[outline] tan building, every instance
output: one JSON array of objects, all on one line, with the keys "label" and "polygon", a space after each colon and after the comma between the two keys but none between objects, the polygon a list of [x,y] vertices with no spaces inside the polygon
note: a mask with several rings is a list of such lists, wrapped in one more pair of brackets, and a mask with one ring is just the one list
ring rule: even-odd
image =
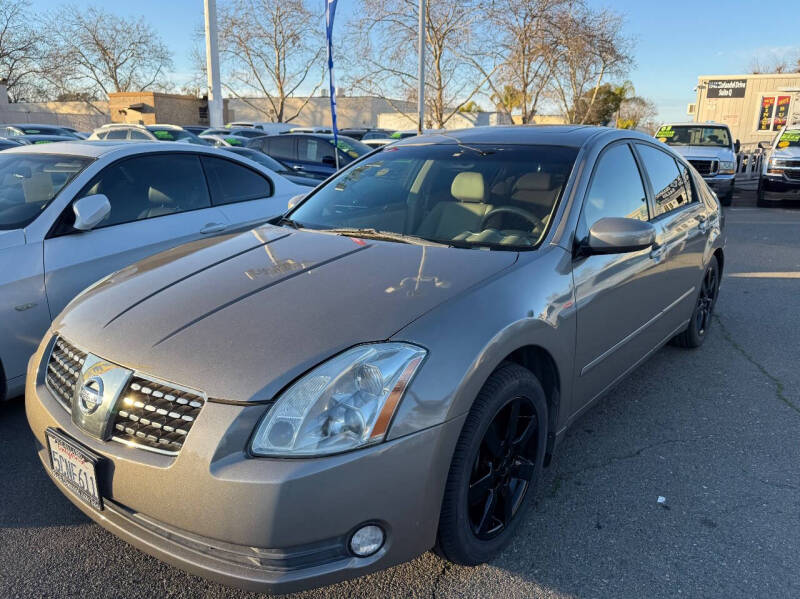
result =
[{"label": "tan building", "polygon": [[150,125],[158,123],[162,124],[187,125],[208,125],[208,105],[206,100],[194,96],[162,93],[149,91],[140,92],[121,92],[109,94],[109,100],[108,107],[112,123],[135,123]]},{"label": "tan building", "polygon": [[724,123],[730,127],[734,139],[739,139],[743,146],[753,146],[762,141],[772,141],[777,131],[787,123],[800,122],[800,73],[778,74],[706,75],[698,77],[697,102],[689,105],[689,112],[696,122],[713,121]]}]

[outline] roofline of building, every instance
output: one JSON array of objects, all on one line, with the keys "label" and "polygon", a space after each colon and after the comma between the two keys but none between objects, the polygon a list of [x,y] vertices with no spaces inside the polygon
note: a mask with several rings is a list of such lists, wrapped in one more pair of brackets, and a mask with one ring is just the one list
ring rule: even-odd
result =
[{"label": "roofline of building", "polygon": [[737,79],[760,78],[791,78],[793,77],[800,78],[800,73],[780,73],[752,74],[754,73],[746,74],[724,75],[699,75],[697,80],[714,79]]}]

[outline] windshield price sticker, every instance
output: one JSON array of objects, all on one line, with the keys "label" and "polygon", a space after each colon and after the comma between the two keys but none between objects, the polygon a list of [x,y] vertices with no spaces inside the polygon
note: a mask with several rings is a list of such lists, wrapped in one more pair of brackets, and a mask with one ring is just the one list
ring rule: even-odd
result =
[{"label": "windshield price sticker", "polygon": [[665,126],[660,129],[656,135],[657,138],[670,138],[674,136],[675,132],[671,126]]},{"label": "windshield price sticker", "polygon": [[167,140],[171,141],[175,139],[174,138],[172,134],[168,131],[161,130],[152,131],[156,138],[163,140]]}]

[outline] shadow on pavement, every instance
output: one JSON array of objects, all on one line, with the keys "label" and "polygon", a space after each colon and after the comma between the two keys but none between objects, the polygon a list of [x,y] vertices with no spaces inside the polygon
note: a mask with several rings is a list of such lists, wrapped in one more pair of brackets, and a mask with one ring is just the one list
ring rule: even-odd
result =
[{"label": "shadow on pavement", "polygon": [[0,496],[0,528],[18,528],[64,526],[83,524],[90,521],[61,494],[46,474],[35,450],[34,439],[26,420],[23,398],[0,402],[0,477],[2,492]]}]

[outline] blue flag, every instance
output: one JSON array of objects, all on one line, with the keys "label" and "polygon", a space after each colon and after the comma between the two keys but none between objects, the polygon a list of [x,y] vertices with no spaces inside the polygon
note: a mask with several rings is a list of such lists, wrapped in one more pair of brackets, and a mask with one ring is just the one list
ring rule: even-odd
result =
[{"label": "blue flag", "polygon": [[339,165],[338,144],[338,133],[336,109],[335,88],[335,84],[333,64],[333,53],[332,32],[338,0],[325,0],[325,6],[326,31],[327,41],[327,52],[329,76],[329,92],[331,108],[332,128],[334,139],[335,154],[337,170]]}]

